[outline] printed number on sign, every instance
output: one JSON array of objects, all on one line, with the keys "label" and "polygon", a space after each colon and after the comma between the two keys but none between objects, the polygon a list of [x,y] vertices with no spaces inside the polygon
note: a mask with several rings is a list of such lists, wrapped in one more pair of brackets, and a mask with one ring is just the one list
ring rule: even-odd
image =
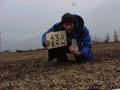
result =
[{"label": "printed number on sign", "polygon": [[60,31],[56,32],[51,32],[47,34],[46,35],[46,40],[49,40],[50,41],[50,45],[49,45],[48,49],[56,48],[60,47],[65,46],[67,45],[66,32],[64,31]]}]

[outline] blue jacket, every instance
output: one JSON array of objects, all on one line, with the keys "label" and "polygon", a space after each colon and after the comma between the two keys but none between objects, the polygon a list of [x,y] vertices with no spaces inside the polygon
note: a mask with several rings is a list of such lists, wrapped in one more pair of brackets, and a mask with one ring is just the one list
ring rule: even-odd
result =
[{"label": "blue jacket", "polygon": [[[86,26],[83,25],[82,29],[80,29],[79,24],[75,27],[75,31],[74,29],[69,35],[66,36],[70,36],[68,38],[70,37],[72,39],[73,38],[77,40],[78,47],[79,45],[80,47],[79,51],[84,55],[86,59],[92,59],[93,58],[92,49],[91,39],[89,33],[88,28],[87,30]],[[54,25],[47,31],[43,34],[42,39],[42,43],[45,48],[46,33],[53,32],[57,31],[64,30],[64,29],[61,22],[58,23]]]}]

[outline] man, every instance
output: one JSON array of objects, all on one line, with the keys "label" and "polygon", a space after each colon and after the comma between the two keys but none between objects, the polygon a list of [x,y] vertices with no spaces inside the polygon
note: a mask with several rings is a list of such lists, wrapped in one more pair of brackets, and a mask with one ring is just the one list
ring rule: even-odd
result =
[{"label": "man", "polygon": [[[57,58],[59,62],[60,61],[67,61],[67,55],[65,54],[69,53],[74,54],[75,57],[78,62],[82,62],[86,61],[85,62],[91,59],[92,59],[92,52],[91,47],[92,49],[91,42],[91,38],[90,38],[88,29],[84,26],[84,22],[81,16],[76,15],[68,13],[65,13],[62,17],[60,22],[52,26],[48,31],[43,34],[42,38],[42,42],[43,46],[47,48],[48,47],[50,42],[46,40],[46,34],[50,32],[54,32],[63,30],[66,31],[67,35],[67,46],[51,49],[48,49],[48,51],[49,61],[50,61],[55,58]],[[72,39],[75,39],[77,43],[78,47],[78,49],[72,47]]]}]

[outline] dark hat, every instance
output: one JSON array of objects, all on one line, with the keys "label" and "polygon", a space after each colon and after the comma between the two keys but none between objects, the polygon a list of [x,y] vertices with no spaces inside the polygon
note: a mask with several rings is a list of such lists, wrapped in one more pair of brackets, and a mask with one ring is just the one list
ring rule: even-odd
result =
[{"label": "dark hat", "polygon": [[69,13],[65,13],[62,17],[61,20],[62,24],[69,22],[72,22],[70,21],[74,22],[75,20],[74,16],[73,15]]}]

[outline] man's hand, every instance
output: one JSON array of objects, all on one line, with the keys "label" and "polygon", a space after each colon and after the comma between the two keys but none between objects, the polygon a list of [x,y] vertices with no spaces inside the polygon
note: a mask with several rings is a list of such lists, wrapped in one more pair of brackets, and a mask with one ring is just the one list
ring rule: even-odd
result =
[{"label": "man's hand", "polygon": [[74,47],[70,46],[69,49],[72,54],[77,55],[81,54],[81,51],[80,53],[78,47]]},{"label": "man's hand", "polygon": [[45,43],[46,48],[48,48],[50,44],[50,41],[46,40]]}]

